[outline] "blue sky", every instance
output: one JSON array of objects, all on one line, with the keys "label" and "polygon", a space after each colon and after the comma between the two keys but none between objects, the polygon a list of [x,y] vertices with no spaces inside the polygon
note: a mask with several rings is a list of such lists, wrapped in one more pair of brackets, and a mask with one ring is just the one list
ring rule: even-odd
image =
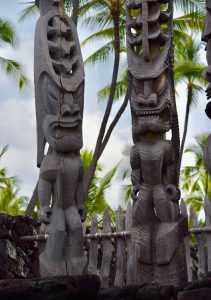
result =
[{"label": "blue sky", "polygon": [[[0,78],[0,148],[9,143],[10,148],[1,164],[6,165],[11,175],[17,175],[21,181],[21,194],[30,196],[36,183],[39,171],[36,167],[36,126],[34,100],[33,73],[33,45],[36,17],[29,20],[24,23],[18,23],[18,13],[25,7],[19,3],[28,2],[23,0],[1,0],[1,8],[0,17],[5,17],[15,25],[19,39],[19,43],[15,50],[8,47],[0,48],[0,55],[9,58],[15,59],[19,61],[24,65],[26,73],[31,80],[31,85],[27,92],[20,93],[15,82],[9,79],[1,73]],[[101,87],[109,83],[111,79],[112,67],[112,57],[109,63],[100,65],[93,68],[86,68],[86,83],[85,104],[83,134],[84,136],[84,147],[93,148],[102,117],[104,108],[104,104],[99,104],[97,100],[96,93]],[[125,145],[132,144],[130,125],[131,121],[129,107],[117,127],[114,131],[105,152],[102,157],[101,161],[108,171],[111,168],[122,159],[122,152]],[[206,104],[206,99],[205,95],[200,95],[198,102],[198,106],[193,108],[191,112],[187,141],[186,145],[193,141],[193,137],[197,134],[207,131],[211,128],[211,124],[204,112]],[[180,122],[180,130],[182,134],[186,97],[185,90],[182,85],[178,90],[179,94],[177,101],[178,110]],[[107,197],[112,206],[117,206],[121,201],[119,194],[119,183],[116,183],[108,194]],[[81,50],[84,58],[96,48],[98,44],[93,44]],[[81,41],[87,36],[88,32],[80,27],[79,32],[79,37]],[[183,163],[185,164],[191,161],[190,157],[186,156]],[[115,104],[112,116],[118,108],[118,104]],[[202,53],[203,58],[204,60],[204,53]]]}]

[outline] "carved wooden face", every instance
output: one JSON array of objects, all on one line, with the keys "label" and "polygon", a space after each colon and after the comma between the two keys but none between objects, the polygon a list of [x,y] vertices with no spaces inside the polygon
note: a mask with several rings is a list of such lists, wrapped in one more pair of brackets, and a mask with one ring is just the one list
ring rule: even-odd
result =
[{"label": "carved wooden face", "polygon": [[40,166],[44,156],[44,150],[46,142],[55,150],[61,152],[79,151],[82,147],[82,122],[84,94],[84,67],[76,28],[74,23],[65,15],[61,14],[62,4],[65,0],[39,0],[39,4],[41,15],[37,23],[35,38],[35,62],[34,66],[35,72],[35,91],[37,122],[38,156],[37,165]]},{"label": "carved wooden face", "polygon": [[164,72],[158,77],[154,79],[143,80],[133,79],[133,87],[131,99],[131,103],[133,114],[135,118],[135,130],[142,134],[148,131],[153,132],[166,132],[170,130],[171,124],[171,107],[169,91],[169,85],[166,72]]},{"label": "carved wooden face", "polygon": [[62,90],[53,85],[48,75],[44,75],[44,78],[42,78],[41,88],[46,91],[42,100],[44,101],[44,110],[43,127],[44,137],[51,147],[57,151],[62,152],[66,152],[80,150],[82,147],[82,125],[83,103],[83,84],[79,87],[75,93],[62,92]]}]

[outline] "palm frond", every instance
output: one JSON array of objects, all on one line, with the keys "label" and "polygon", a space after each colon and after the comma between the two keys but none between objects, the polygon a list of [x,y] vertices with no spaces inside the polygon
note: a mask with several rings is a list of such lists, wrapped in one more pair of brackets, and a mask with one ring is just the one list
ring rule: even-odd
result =
[{"label": "palm frond", "polygon": [[5,59],[7,58],[0,57],[0,66],[3,68],[7,75],[12,76],[18,79],[20,91],[23,87],[27,87],[29,84],[29,79],[25,76],[23,72],[23,68],[21,64],[16,61],[9,59]]},{"label": "palm frond", "polygon": [[110,42],[100,48],[96,51],[83,62],[88,65],[92,65],[92,66],[97,63],[101,62],[105,62],[110,56],[113,51],[114,51],[114,47],[113,42]]},{"label": "palm frond", "polygon": [[36,7],[35,1],[27,1],[29,2],[20,3],[26,5],[26,6],[21,12],[20,11],[18,15],[19,15],[18,21],[21,22],[25,21],[35,16],[37,16],[39,11],[37,5]]},{"label": "palm frond", "polygon": [[4,43],[12,45],[14,44],[14,40],[16,36],[15,28],[14,27],[8,20],[3,20],[5,19],[0,18],[0,45],[2,45]]}]

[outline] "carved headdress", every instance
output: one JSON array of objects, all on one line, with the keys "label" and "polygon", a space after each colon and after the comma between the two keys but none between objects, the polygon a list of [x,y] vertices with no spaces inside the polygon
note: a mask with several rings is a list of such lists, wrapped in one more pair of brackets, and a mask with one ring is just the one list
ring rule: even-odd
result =
[{"label": "carved headdress", "polygon": [[[78,121],[81,132],[81,123],[83,111],[84,83],[84,69],[80,46],[75,25],[71,19],[63,13],[62,7],[64,0],[37,0],[36,3],[39,7],[41,15],[36,25],[35,42],[35,59],[34,63],[35,93],[37,124],[38,155],[37,160],[37,164],[39,167],[44,156],[44,150],[46,142],[46,126],[50,126],[52,130],[51,135],[55,131],[59,132],[61,128],[68,135],[67,130],[74,127]],[[47,141],[51,147],[59,147],[59,150],[65,152],[69,150],[67,144],[67,136],[65,143],[61,146],[61,136],[55,141],[53,140]],[[52,120],[53,125],[51,126],[50,121],[45,121],[47,115],[52,116]]]},{"label": "carved headdress", "polygon": [[174,145],[175,159],[175,168],[178,163],[180,142],[179,141],[179,132],[178,121],[174,91],[172,42],[173,30],[173,0],[126,0],[127,25],[126,23],[127,37],[128,65],[129,71],[133,79],[133,85],[131,99],[131,106],[133,126],[133,139],[135,143],[140,137],[140,136],[149,132],[165,133],[172,129],[172,141]]}]

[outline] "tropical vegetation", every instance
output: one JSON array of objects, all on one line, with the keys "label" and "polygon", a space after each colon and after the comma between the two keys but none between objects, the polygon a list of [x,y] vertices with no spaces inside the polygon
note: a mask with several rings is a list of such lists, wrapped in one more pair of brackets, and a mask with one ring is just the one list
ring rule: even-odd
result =
[{"label": "tropical vegetation", "polygon": [[[96,169],[96,170],[91,183],[89,187],[88,194],[86,198],[86,206],[88,223],[91,219],[94,213],[99,217],[97,218],[101,218],[106,207],[110,207],[109,208],[112,213],[112,209],[109,205],[106,199],[106,192],[110,187],[113,181],[118,168],[119,164],[118,164],[104,175],[102,176],[103,171],[103,167],[102,165],[98,163]],[[81,151],[81,158],[83,162],[84,168],[84,172],[86,172],[90,165],[93,158],[93,154],[92,150],[85,149]]]},{"label": "tropical vegetation", "polygon": [[[93,42],[100,41],[100,47],[96,50],[86,59],[85,63],[91,65],[108,61],[114,60],[111,83],[99,91],[98,95],[101,100],[107,99],[105,112],[94,151],[91,156],[88,167],[85,170],[84,193],[89,196],[89,186],[91,192],[95,181],[95,175],[99,170],[98,160],[103,152],[113,130],[127,106],[129,97],[128,82],[128,77],[126,61],[125,28],[125,21],[126,17],[125,6],[125,0],[80,0],[74,1],[66,0],[65,7],[67,13],[71,14],[74,21],[77,25],[79,17],[80,22],[80,26],[84,27],[93,33],[82,42],[82,47]],[[204,83],[201,74],[204,67],[200,60],[201,44],[195,36],[202,30],[204,22],[204,11],[202,8],[205,1],[189,0],[174,0],[174,4],[177,12],[173,22],[174,33],[175,57],[175,78],[177,86],[182,82],[185,84],[187,93],[185,118],[181,149],[180,162],[181,165],[182,157],[188,130],[188,125],[190,110],[193,104],[197,104],[197,99],[203,87]],[[109,116],[115,99],[122,101],[121,105],[110,126],[107,126]],[[34,14],[37,9],[32,0],[27,8],[22,12],[21,17],[22,20],[28,16]],[[125,201],[130,196],[131,184],[126,184],[123,188],[125,191]],[[122,172],[122,179],[126,179],[129,173],[126,170]],[[94,201],[91,193],[92,198],[91,202]],[[105,204],[103,199],[102,203]]]},{"label": "tropical vegetation", "polygon": [[[24,214],[27,204],[29,200],[27,197],[23,196],[19,196],[19,183],[18,178],[14,176],[10,177],[6,168],[2,167],[1,169],[0,167],[0,213],[4,213],[12,215],[15,215]],[[3,156],[7,151],[9,146],[5,146],[0,152],[0,158],[1,160]]]},{"label": "tropical vegetation", "polygon": [[204,165],[203,157],[203,153],[208,134],[204,133],[195,137],[195,142],[187,147],[185,150],[185,153],[191,154],[193,158],[193,163],[182,168],[181,181],[181,190],[183,191],[185,199],[188,205],[192,205],[195,211],[198,212],[203,208],[203,203],[206,195],[211,200],[211,177],[208,172]]},{"label": "tropical vegetation", "polygon": [[[25,76],[23,71],[23,67],[20,63],[15,60],[10,59],[0,56],[0,68],[10,77],[15,77],[18,81],[19,88],[22,89],[23,87],[28,85],[29,81],[26,76]],[[0,18],[0,49],[7,45],[14,47],[17,38],[14,26],[7,20],[3,18]]]}]

